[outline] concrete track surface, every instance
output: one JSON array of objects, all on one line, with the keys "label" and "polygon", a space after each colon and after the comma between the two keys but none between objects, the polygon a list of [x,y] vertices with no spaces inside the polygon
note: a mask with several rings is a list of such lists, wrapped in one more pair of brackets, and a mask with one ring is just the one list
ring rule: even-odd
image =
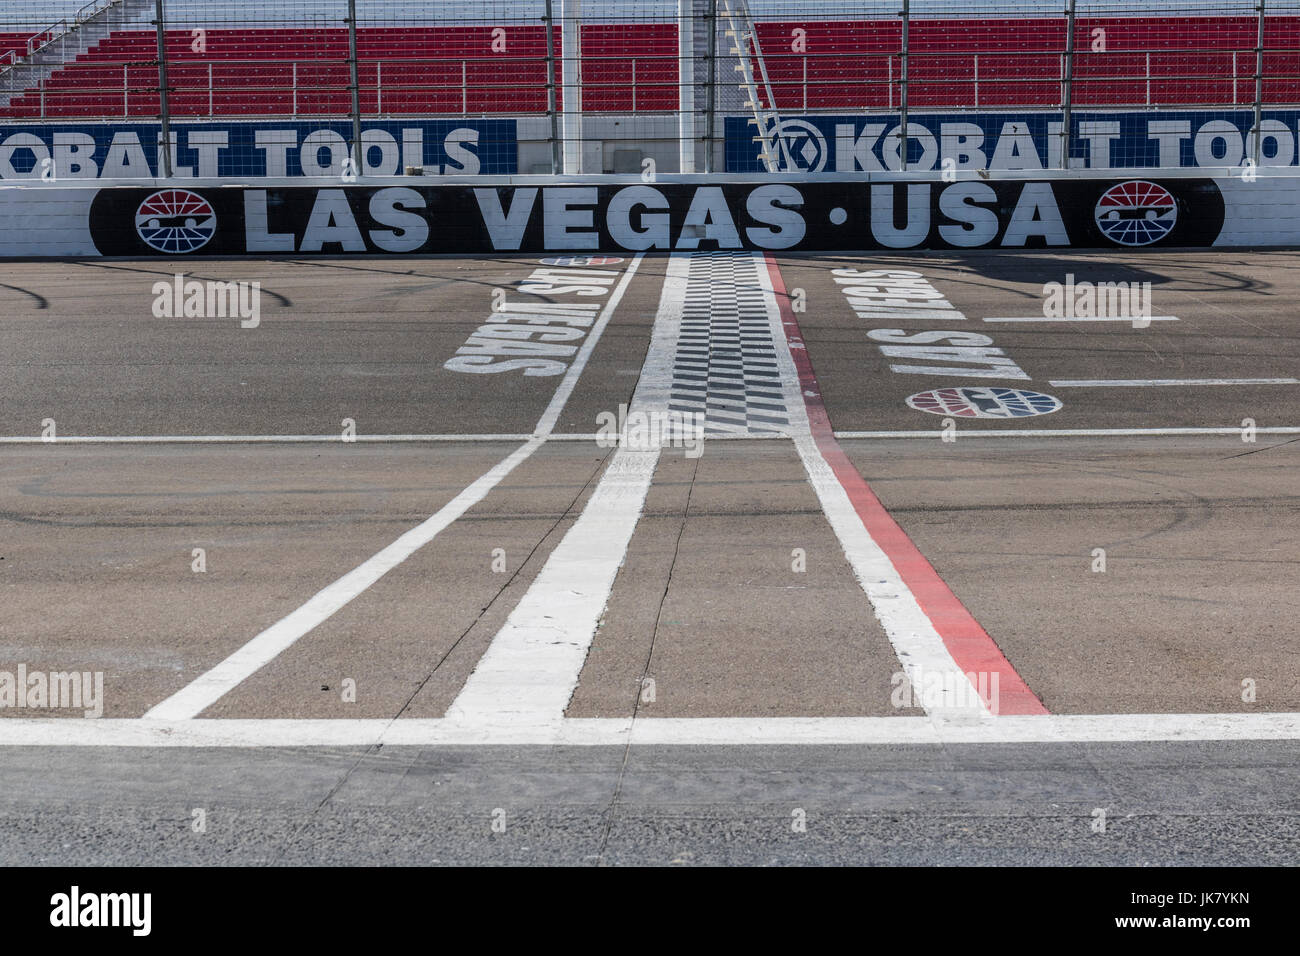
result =
[{"label": "concrete track surface", "polygon": [[[0,778],[0,864],[268,863],[863,864],[1295,864],[1300,854],[1300,259],[1291,252],[757,255],[749,253],[405,259],[0,262]],[[246,283],[243,314],[224,309],[197,283]]]}]

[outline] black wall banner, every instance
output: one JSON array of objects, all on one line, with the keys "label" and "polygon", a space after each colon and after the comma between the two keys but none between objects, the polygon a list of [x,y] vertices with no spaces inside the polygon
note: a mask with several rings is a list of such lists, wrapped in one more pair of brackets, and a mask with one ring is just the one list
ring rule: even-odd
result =
[{"label": "black wall banner", "polygon": [[90,211],[90,231],[98,251],[109,256],[206,255],[468,254],[513,252],[749,249],[803,251],[831,250],[1209,246],[1224,224],[1224,199],[1214,180],[1115,178],[1024,181],[654,184],[507,186],[334,186],[255,188],[115,188],[98,191]]}]

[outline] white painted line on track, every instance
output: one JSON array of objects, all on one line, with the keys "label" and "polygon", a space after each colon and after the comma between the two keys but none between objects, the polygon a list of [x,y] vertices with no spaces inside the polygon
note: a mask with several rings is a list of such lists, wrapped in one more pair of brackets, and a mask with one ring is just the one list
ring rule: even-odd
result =
[{"label": "white painted line on track", "polygon": [[[262,435],[258,436],[63,436],[52,442],[31,436],[0,436],[0,444],[60,445],[85,444],[248,444],[346,443],[337,435]],[[961,437],[1090,437],[1212,435],[1240,435],[1241,427],[1218,427],[1083,428],[1071,429],[961,429]],[[492,443],[515,444],[525,442],[536,436],[529,434],[450,434],[419,435],[369,435],[356,437],[356,443]],[[834,438],[841,439],[936,438],[941,432],[937,430],[857,430],[835,431]],[[719,433],[708,435],[707,441],[753,441],[788,440],[790,436],[782,434],[735,434]],[[552,433],[546,436],[546,442],[594,442],[603,436],[592,433]],[[1256,434],[1300,435],[1300,426],[1255,427]]]},{"label": "white painted line on track", "polygon": [[[789,302],[776,262],[759,252],[753,255],[767,302],[775,340],[785,345],[776,352],[790,410],[796,448],[824,513],[895,654],[914,688],[937,687],[938,693],[922,695],[927,716],[939,719],[954,716],[985,718],[991,713],[914,591],[905,581],[900,564],[909,569],[914,580],[930,582],[930,611],[967,629],[979,627],[880,506],[873,510],[864,498],[874,499],[861,476],[834,443],[818,386],[793,314],[782,316],[782,301]],[[1043,708],[983,630],[979,631],[988,647],[981,646],[981,660],[989,663],[981,669],[1005,672],[1008,696],[1027,707]],[[799,349],[802,357],[795,359],[792,349]],[[827,456],[836,456],[839,468]],[[1021,695],[1011,693],[1018,684]]]},{"label": "white painted line on track", "polygon": [[[957,433],[962,437],[991,438],[1120,437],[1130,436],[1143,437],[1176,436],[1241,436],[1242,427],[1179,427],[1157,428],[1089,428],[1067,429],[1020,429],[1009,427],[1004,429],[960,429]],[[924,431],[835,431],[835,439],[845,440],[868,439],[900,439],[923,438],[932,440],[941,435],[940,429]],[[1255,434],[1292,435],[1300,434],[1300,427],[1255,427]]]},{"label": "white painted line on track", "polygon": [[146,718],[178,720],[193,718],[346,605],[468,511],[546,441],[642,259],[640,253],[632,259],[540,419],[534,436],[451,500],[434,515],[313,596],[309,601],[265,630],[220,663],[148,711]]},{"label": "white painted line on track", "polygon": [[447,712],[448,719],[476,723],[542,723],[561,719],[576,686],[591,643],[642,510],[660,451],[618,449],[580,516],[552,552],[543,567],[488,648]]},{"label": "white painted line on track", "polygon": [[950,719],[939,717],[686,718],[563,719],[558,721],[494,726],[443,719],[196,719],[190,720],[35,718],[0,718],[0,747],[132,747],[195,748],[438,746],[671,746],[884,745],[1050,743],[1126,743],[1212,741],[1300,741],[1300,713],[1228,714],[1126,714],[970,717]]},{"label": "white painted line on track", "polygon": [[304,604],[259,634],[224,660],[148,711],[145,717],[178,720],[196,716],[363,592],[477,504],[502,480],[543,443],[544,439],[536,438],[516,450],[461,492],[430,518],[404,534],[381,551],[320,591]]},{"label": "white painted line on track", "polygon": [[1113,322],[1134,324],[1159,321],[1181,321],[1175,316],[1134,316],[1113,317],[1109,316],[1097,317],[1046,317],[1041,316],[1015,316],[985,317],[982,321],[989,323],[1068,323]]},{"label": "white painted line on track", "polygon": [[[477,726],[540,726],[562,719],[641,514],[660,455],[659,449],[637,450],[624,446],[616,451],[582,513],[557,546],[489,646],[447,712],[447,719]],[[660,413],[667,410],[676,342],[681,323],[689,257],[670,257],[650,344],[629,412]]]},{"label": "white painted line on track", "polygon": [[[536,434],[468,434],[406,434],[358,435],[344,439],[340,434],[320,435],[281,435],[105,436],[60,436],[53,440],[32,436],[0,436],[0,444],[43,444],[52,446],[74,444],[269,444],[328,443],[338,444],[425,443],[436,442],[519,443],[534,438]],[[583,434],[547,434],[547,441],[595,441],[596,433]]]},{"label": "white painted line on track", "polygon": [[[339,434],[327,435],[227,435],[161,436],[59,436],[55,441],[34,436],[0,436],[0,444],[25,445],[128,444],[345,444],[353,442],[361,444],[408,443],[519,443],[537,437],[537,433],[446,433],[442,434],[411,434],[361,435],[345,440]],[[603,436],[593,433],[573,433],[551,432],[546,435],[547,442],[594,442]],[[761,440],[788,436],[763,434],[737,435],[722,433],[708,436],[709,440]]]},{"label": "white painted line on track", "polygon": [[1300,379],[1292,378],[1252,378],[1230,379],[1204,378],[1200,379],[1143,379],[1121,380],[1053,380],[1048,383],[1054,387],[1151,387],[1174,386],[1211,386],[1300,384]]},{"label": "white painted line on track", "polygon": [[932,623],[888,556],[868,531],[850,499],[812,437],[797,436],[794,441],[810,483],[853,571],[913,687],[923,688],[928,675],[932,675],[941,692],[938,703],[931,699],[925,699],[927,714],[941,717],[959,713],[988,714],[988,708],[973,691],[958,698],[954,690],[969,683]]}]

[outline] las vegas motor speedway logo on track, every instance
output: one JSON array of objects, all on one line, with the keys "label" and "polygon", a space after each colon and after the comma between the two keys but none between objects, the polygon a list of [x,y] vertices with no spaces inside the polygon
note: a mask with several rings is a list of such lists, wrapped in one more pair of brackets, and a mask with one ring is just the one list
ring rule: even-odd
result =
[{"label": "las vegas motor speedway logo on track", "polygon": [[951,387],[931,390],[911,395],[905,402],[914,409],[940,415],[972,418],[1003,419],[1050,414],[1060,409],[1064,404],[1054,396],[1023,389],[1000,387]]},{"label": "las vegas motor speedway logo on track", "polygon": [[572,267],[589,266],[603,266],[612,265],[624,262],[624,258],[615,256],[595,256],[579,255],[577,256],[564,256],[543,258],[539,260],[540,264],[551,266],[568,266]]},{"label": "las vegas motor speedway logo on track", "polygon": [[1107,189],[1098,200],[1094,212],[1096,224],[1105,237],[1122,245],[1133,246],[1147,245],[1165,237],[1172,231],[1177,221],[1177,205],[1169,191],[1162,186],[1148,181],[1138,180],[1118,184]]},{"label": "las vegas motor speedway logo on track", "polygon": [[171,189],[155,192],[140,203],[135,216],[136,233],[147,245],[160,252],[170,254],[190,253],[206,245],[216,232],[217,220],[214,209],[203,197],[186,190]]}]

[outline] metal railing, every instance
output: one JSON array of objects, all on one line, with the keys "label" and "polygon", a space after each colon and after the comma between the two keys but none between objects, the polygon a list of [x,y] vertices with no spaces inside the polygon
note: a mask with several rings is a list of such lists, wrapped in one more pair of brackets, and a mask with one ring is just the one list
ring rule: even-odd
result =
[{"label": "metal railing", "polygon": [[62,18],[30,37],[27,42],[27,57],[31,56],[65,36],[78,26],[86,22],[103,11],[121,2],[121,0],[92,0],[80,8],[69,18]]},{"label": "metal railing", "polygon": [[[416,115],[426,111],[446,115],[529,115],[546,113],[544,56],[511,60],[511,75],[496,82],[470,79],[498,60],[489,57],[360,59],[360,99],[366,115]],[[352,94],[347,59],[306,59],[260,58],[170,62],[169,97],[173,114],[186,116],[337,115],[312,104]],[[1064,58],[1049,50],[1022,50],[999,53],[933,52],[912,55],[909,99],[912,108],[949,110],[1058,107],[1057,89],[1068,71]],[[1142,70],[1074,73],[1075,104],[1087,108],[1232,108],[1254,99],[1256,50],[1215,51],[1231,69],[1212,80],[1197,72],[1152,72],[1152,53],[1144,51]],[[878,53],[855,58],[864,75],[854,83],[827,78],[821,67],[842,65],[843,57],[823,54],[767,56],[775,103],[762,105],[813,114],[847,110],[896,109],[902,104],[899,53]],[[131,98],[158,97],[157,60],[82,60],[25,92],[11,116],[48,119],[59,115],[58,104],[105,105],[104,118],[129,115]],[[612,61],[588,60],[584,91],[584,112],[671,112],[676,110],[676,56],[649,54]],[[1009,77],[995,66],[1028,57],[1053,58],[1052,71]],[[1206,51],[1188,48],[1159,51],[1165,62]],[[1300,58],[1293,73],[1269,75],[1272,81],[1292,81],[1300,90]],[[280,74],[263,82],[246,82],[260,70]],[[256,112],[273,97],[285,97],[272,109]],[[148,83],[132,77],[132,72],[150,71]],[[432,80],[411,78],[420,72],[443,78]],[[117,83],[107,83],[104,74],[119,73]],[[1179,90],[1178,95],[1158,95],[1152,90]],[[602,80],[602,74],[622,70],[617,77]],[[1111,90],[1104,96],[1093,92],[1101,85]],[[535,88],[520,88],[526,81],[536,81]],[[196,112],[195,95],[203,98]],[[1126,91],[1140,87],[1141,96]],[[425,104],[412,94],[425,94]]]}]

